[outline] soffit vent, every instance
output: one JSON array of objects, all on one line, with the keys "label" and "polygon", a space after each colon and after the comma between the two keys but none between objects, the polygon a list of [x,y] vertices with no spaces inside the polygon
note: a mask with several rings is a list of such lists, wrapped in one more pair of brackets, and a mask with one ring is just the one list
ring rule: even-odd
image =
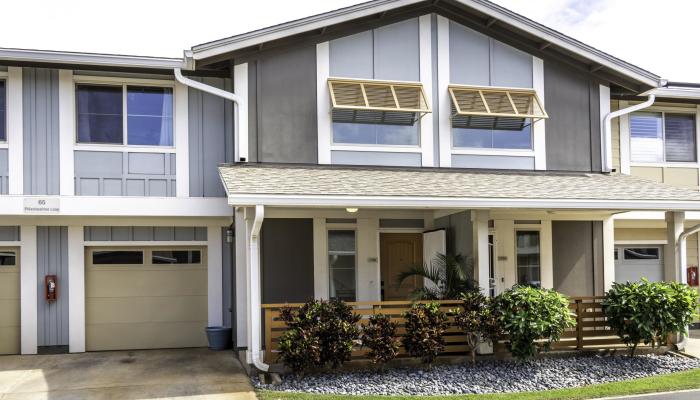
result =
[{"label": "soffit vent", "polygon": [[452,126],[456,128],[481,129],[492,129],[520,131],[526,126],[538,120],[549,118],[536,92],[532,89],[485,87],[454,85],[450,85],[448,89],[452,102]]},{"label": "soffit vent", "polygon": [[342,78],[329,78],[328,83],[332,104],[332,118],[334,122],[397,125],[412,125],[424,115],[431,112],[424,89],[421,83],[350,79]]}]

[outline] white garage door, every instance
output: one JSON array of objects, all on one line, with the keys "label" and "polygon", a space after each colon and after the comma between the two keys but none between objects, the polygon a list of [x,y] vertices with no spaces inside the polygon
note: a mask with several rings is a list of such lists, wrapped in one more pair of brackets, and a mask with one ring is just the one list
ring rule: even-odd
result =
[{"label": "white garage door", "polygon": [[86,346],[88,351],[167,348],[200,347],[206,345],[206,336],[204,330],[207,324],[207,288],[206,249],[198,247],[137,248],[115,247],[86,249]]},{"label": "white garage door", "polygon": [[662,246],[617,246],[615,250],[615,282],[639,281],[642,277],[651,281],[663,281],[663,261]]},{"label": "white garage door", "polygon": [[20,351],[20,286],[19,253],[17,249],[0,248],[0,354],[18,354]]}]

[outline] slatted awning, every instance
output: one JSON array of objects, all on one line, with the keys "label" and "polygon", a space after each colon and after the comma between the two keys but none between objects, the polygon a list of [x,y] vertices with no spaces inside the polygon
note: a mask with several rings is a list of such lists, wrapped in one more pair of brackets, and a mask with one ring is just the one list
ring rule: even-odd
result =
[{"label": "slatted awning", "polygon": [[458,128],[511,130],[519,131],[534,121],[549,118],[535,90],[531,89],[485,87],[458,85],[450,85],[448,89],[452,102],[453,113],[452,120],[452,126]]},{"label": "slatted awning", "polygon": [[332,117],[334,122],[403,125],[412,125],[425,114],[431,112],[422,83],[350,79],[346,78],[329,78],[328,83],[332,104]]}]

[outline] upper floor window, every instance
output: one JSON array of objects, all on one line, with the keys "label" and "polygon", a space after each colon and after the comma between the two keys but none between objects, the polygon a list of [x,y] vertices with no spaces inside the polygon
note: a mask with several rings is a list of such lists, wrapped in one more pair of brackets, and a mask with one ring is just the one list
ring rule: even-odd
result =
[{"label": "upper floor window", "polygon": [[389,145],[415,146],[419,145],[419,127],[417,123],[420,118],[430,111],[422,85],[417,83],[331,78],[328,82],[332,102],[333,144]]},{"label": "upper floor window", "polygon": [[173,88],[148,86],[79,84],[76,88],[77,114],[77,143],[116,144],[155,146],[173,146]]},{"label": "upper floor window", "polygon": [[0,80],[0,142],[3,142],[7,140],[6,127],[6,85],[4,80]]},{"label": "upper floor window", "polygon": [[531,126],[534,122],[548,117],[535,91],[531,89],[517,89],[480,87],[461,85],[450,85],[449,92],[452,102],[452,147],[457,148],[516,149],[533,149]]},{"label": "upper floor window", "polygon": [[641,112],[630,115],[631,161],[636,162],[697,162],[695,122],[695,114],[680,114],[661,112]]}]

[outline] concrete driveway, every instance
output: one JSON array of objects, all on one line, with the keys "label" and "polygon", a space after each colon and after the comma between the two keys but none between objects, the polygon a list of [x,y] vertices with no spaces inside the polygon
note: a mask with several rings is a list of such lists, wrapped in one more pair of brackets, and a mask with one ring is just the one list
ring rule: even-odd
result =
[{"label": "concrete driveway", "polygon": [[256,399],[255,394],[248,378],[231,351],[215,352],[206,349],[179,349],[175,350],[158,350],[84,353],[79,354],[30,356],[0,356],[0,400],[37,399],[57,400],[70,399],[165,399],[169,398],[186,399]]}]

